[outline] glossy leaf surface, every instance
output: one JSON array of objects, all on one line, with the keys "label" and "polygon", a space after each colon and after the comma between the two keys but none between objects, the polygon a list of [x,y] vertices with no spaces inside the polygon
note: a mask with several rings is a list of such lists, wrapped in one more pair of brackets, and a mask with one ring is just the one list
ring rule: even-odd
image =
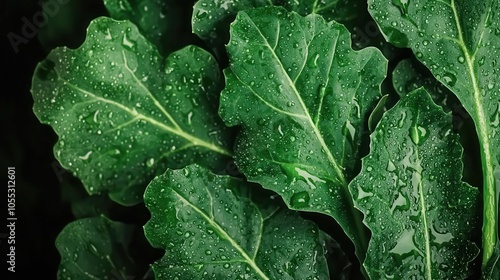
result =
[{"label": "glossy leaf surface", "polygon": [[364,266],[372,279],[466,279],[471,273],[471,262],[479,253],[477,246],[470,240],[473,234],[479,227],[479,194],[478,190],[461,181],[463,167],[461,160],[462,149],[457,136],[451,130],[451,115],[444,113],[441,108],[434,104],[428,93],[421,88],[405,96],[391,109],[385,113],[371,137],[370,154],[363,159],[362,172],[348,185],[355,199],[355,204],[365,215],[365,224],[372,230],[372,237]]},{"label": "glossy leaf surface", "polygon": [[281,6],[289,11],[293,11],[305,16],[309,14],[318,14],[324,17],[327,21],[336,20],[343,23],[356,17],[356,9],[359,5],[358,0],[355,1],[341,0],[249,0],[200,0],[195,4],[192,18],[193,32],[205,40],[213,44],[223,44],[227,43],[229,36],[229,24],[234,18],[238,12],[254,8],[269,6]]},{"label": "glossy leaf surface", "polygon": [[141,33],[154,44],[155,44],[163,55],[181,46],[190,31],[190,27],[184,19],[187,14],[186,6],[192,5],[193,0],[185,0],[181,1],[173,0],[104,0],[104,3],[111,17],[118,20],[129,20],[138,26]]},{"label": "glossy leaf surface", "polygon": [[154,247],[166,249],[165,256],[153,264],[156,279],[325,279],[329,279],[324,250],[325,238],[314,223],[301,219],[297,213],[262,195],[257,196],[258,201],[252,200],[253,186],[233,177],[216,175],[196,165],[190,165],[181,170],[170,170],[154,179],[145,191],[145,203],[151,213],[151,218],[145,226],[146,237]]},{"label": "glossy leaf surface", "polygon": [[[495,253],[500,251],[499,228],[498,218],[500,189],[500,62],[500,0],[482,0],[478,1],[456,0],[436,1],[430,0],[394,1],[370,0],[369,5],[370,12],[388,40],[397,46],[411,48],[419,60],[428,67],[434,76],[455,94],[474,121],[479,140],[483,172],[483,221],[483,267]],[[498,260],[500,256],[496,254],[494,258]]]},{"label": "glossy leaf surface", "polygon": [[220,115],[229,126],[241,125],[242,129],[236,144],[236,163],[250,181],[257,182],[281,195],[290,208],[327,214],[335,218],[359,248],[365,247],[363,227],[359,213],[353,207],[347,184],[355,175],[354,165],[359,159],[358,149],[369,113],[375,106],[380,96],[380,85],[385,76],[386,62],[379,50],[370,47],[358,52],[351,49],[349,33],[345,27],[334,22],[327,23],[318,15],[301,16],[279,7],[267,7],[239,13],[231,28],[231,40],[227,47],[231,66],[225,70],[226,86],[221,97]]},{"label": "glossy leaf surface", "polygon": [[128,247],[130,244],[133,226],[110,220],[103,216],[97,217],[80,219],[72,222],[65,227],[58,236],[56,240],[56,246],[61,256],[61,261],[58,272],[58,279],[128,279],[133,270],[132,267],[133,261],[128,255]]},{"label": "glossy leaf surface", "polygon": [[216,171],[221,171],[230,152],[227,148],[230,144],[227,130],[217,114],[215,99],[222,85],[221,77],[217,64],[210,54],[197,47],[190,46],[172,54],[165,60],[161,57],[151,43],[144,38],[133,24],[127,21],[117,21],[107,18],[98,18],[91,23],[85,43],[77,49],[59,48],[52,51],[45,60],[38,65],[33,79],[32,92],[34,100],[34,112],[42,123],[51,125],[60,138],[54,149],[55,155],[63,167],[72,171],[75,176],[79,177],[90,194],[108,192],[113,200],[125,205],[141,203],[144,188],[155,175],[164,172],[166,167],[179,168],[193,162],[212,167]]}]

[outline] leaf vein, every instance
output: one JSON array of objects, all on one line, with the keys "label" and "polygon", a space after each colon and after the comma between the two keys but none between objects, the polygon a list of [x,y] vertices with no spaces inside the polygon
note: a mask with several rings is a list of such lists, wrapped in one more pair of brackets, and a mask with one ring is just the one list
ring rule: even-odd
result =
[{"label": "leaf vein", "polygon": [[175,129],[156,120],[152,118],[137,112],[135,109],[133,110],[122,104],[99,96],[93,93],[83,89],[58,76],[58,79],[62,81],[67,86],[75,90],[92,97],[97,100],[110,104],[119,108],[131,115],[135,117],[138,117],[166,131],[176,135],[185,139],[190,142],[194,145],[204,147],[211,150],[227,156],[232,156],[232,154],[227,150],[212,143],[209,143],[184,132],[184,131]]},{"label": "leaf vein", "polygon": [[255,23],[249,16],[248,14],[244,13],[244,14],[248,20],[254,27],[266,43],[266,45],[269,49],[273,55],[275,60],[280,67],[281,71],[293,90],[293,92],[297,98],[306,116],[309,123],[313,129],[315,135],[323,148],[327,154],[329,160],[339,179],[344,187],[347,187],[347,182],[344,176],[342,169],[334,158],[332,153],[329,148],[326,144],[324,139],[317,127],[314,124],[310,114],[294,83],[292,82],[291,77],[287,74],[281,61],[269,44],[267,40]]},{"label": "leaf vein", "polygon": [[204,212],[195,205],[194,205],[180,193],[173,189],[172,188],[172,192],[180,198],[184,203],[190,207],[196,212],[212,226],[221,234],[223,238],[230,242],[230,243],[240,254],[258,275],[260,277],[266,280],[270,280],[255,262],[255,260],[251,258],[227,232],[214,220],[210,219]]},{"label": "leaf vein", "polygon": [[132,69],[128,66],[128,62],[126,56],[125,51],[122,51],[123,60],[124,62],[124,66],[134,79],[137,84],[147,93],[148,97],[152,100],[156,107],[160,109],[160,110],[168,119],[174,126],[177,130],[181,130],[181,129],[174,119],[172,117],[167,111],[158,101],[151,92],[144,84],[141,80],[139,80]]}]

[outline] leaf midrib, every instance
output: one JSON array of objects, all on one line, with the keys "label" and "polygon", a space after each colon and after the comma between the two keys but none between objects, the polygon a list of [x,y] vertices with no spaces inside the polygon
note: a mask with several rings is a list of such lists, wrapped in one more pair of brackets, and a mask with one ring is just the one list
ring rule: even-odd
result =
[{"label": "leaf midrib", "polygon": [[180,126],[177,123],[167,111],[159,102],[154,96],[151,92],[135,74],[135,72],[129,67],[125,51],[122,50],[123,64],[126,69],[134,79],[135,81],[143,90],[153,102],[158,109],[163,113],[177,130],[181,130]]},{"label": "leaf midrib", "polygon": [[[426,201],[421,171],[422,168],[418,168],[421,170],[414,170],[420,175],[419,179],[418,186],[420,205],[422,216],[422,223],[424,232],[425,244],[425,257],[426,275],[428,280],[432,280],[432,269],[431,258],[430,237],[429,233],[430,229],[429,224],[427,220],[427,214]],[[420,161],[419,150],[417,145],[415,145],[415,152],[416,162],[419,163]],[[419,115],[417,112],[416,119],[416,124],[418,121]],[[418,127],[412,127],[412,129],[418,130]]]},{"label": "leaf midrib", "polygon": [[228,156],[232,156],[232,154],[227,150],[212,143],[207,142],[191,135],[187,133],[180,129],[173,128],[160,122],[155,119],[145,115],[137,112],[122,104],[109,99],[104,98],[97,95],[93,93],[79,87],[66,80],[58,75],[58,79],[62,81],[66,85],[84,94],[86,94],[97,100],[110,104],[119,108],[136,118],[144,120],[160,128],[161,129],[176,135],[185,139],[191,143],[195,146],[199,146],[204,147],[215,152]]},{"label": "leaf midrib", "polygon": [[[227,240],[238,252],[244,258],[246,263],[249,264],[259,277],[265,280],[271,280],[260,268],[255,262],[255,260],[249,256],[229,234],[214,220],[209,217],[200,209],[195,205],[185,198],[182,194],[173,189],[170,190],[183,202],[190,207],[201,216],[205,220]],[[262,231],[260,231],[258,235],[262,236]]]},{"label": "leaf midrib", "polygon": [[242,13],[246,18],[254,27],[265,42],[265,46],[269,49],[281,70],[282,74],[286,79],[292,89],[304,112],[307,120],[310,125],[313,129],[313,131],[321,145],[323,149],[324,149],[331,164],[340,181],[341,181],[343,186],[347,189],[347,182],[341,167],[339,165],[333,156],[323,137],[318,129],[315,125],[313,120],[298,91],[290,76],[289,76],[279,58],[265,37],[255,23],[250,17],[247,13]]},{"label": "leaf midrib", "polygon": [[[479,141],[482,149],[480,149],[484,156],[483,161],[484,195],[485,200],[484,203],[485,207],[484,216],[486,226],[483,226],[483,243],[495,244],[498,238],[496,233],[495,214],[495,207],[497,207],[496,196],[496,187],[493,180],[494,176],[493,164],[494,166],[493,156],[491,153],[491,147],[488,139],[490,134],[486,119],[481,97],[481,93],[477,81],[478,81],[474,69],[475,56],[479,47],[478,45],[472,57],[466,47],[462,29],[455,4],[455,0],[451,0],[450,8],[452,8],[458,35],[459,45],[464,55],[467,65],[467,69],[472,80],[473,92],[473,104],[476,110],[470,113],[475,113],[478,124],[476,124],[479,136]],[[483,246],[483,265],[493,254],[494,249],[493,246]],[[482,41],[482,33],[480,37]]]}]

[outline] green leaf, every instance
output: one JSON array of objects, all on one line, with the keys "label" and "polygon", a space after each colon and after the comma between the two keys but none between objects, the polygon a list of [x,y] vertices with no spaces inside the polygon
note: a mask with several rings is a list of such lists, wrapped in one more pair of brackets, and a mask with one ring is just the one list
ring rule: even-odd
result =
[{"label": "green leaf", "polygon": [[429,70],[412,59],[405,59],[400,61],[394,70],[392,82],[395,89],[399,96],[402,97],[411,92],[423,86],[431,96],[434,102],[439,105],[442,106],[445,112],[449,112],[461,107],[459,102],[451,91],[433,77]]},{"label": "green leaf", "polygon": [[55,155],[63,167],[70,170],[79,177],[90,194],[108,192],[113,200],[124,205],[132,205],[141,202],[144,188],[154,176],[164,171],[166,167],[180,168],[193,162],[212,167],[216,171],[221,171],[229,153],[226,147],[230,146],[228,132],[218,115],[214,101],[222,86],[221,74],[213,57],[199,48],[191,46],[173,53],[165,61],[147,40],[141,36],[134,25],[127,21],[117,21],[107,18],[98,18],[89,25],[87,41],[78,49],[58,48],[53,51],[38,65],[33,78],[32,92],[34,100],[34,112],[42,123],[51,125],[60,138],[54,149]]},{"label": "green leaf", "polygon": [[461,181],[462,167],[461,159],[462,149],[457,134],[451,133],[451,115],[444,113],[441,108],[434,104],[426,90],[419,89],[403,97],[393,108],[386,112],[371,137],[371,152],[362,161],[362,171],[349,185],[356,207],[365,214],[365,224],[372,230],[372,237],[364,265],[371,279],[464,279],[471,274],[470,263],[479,253],[479,249],[470,241],[472,233],[479,228],[479,194],[478,190]]},{"label": "green leaf", "polygon": [[465,110],[455,95],[441,83],[435,79],[427,68],[414,59],[403,59],[396,67],[393,72],[393,85],[397,92],[401,97],[420,87],[424,87],[431,96],[434,102],[442,107],[444,111],[453,113],[453,130],[459,132],[461,144],[465,149],[463,156],[464,170],[463,177],[465,181],[477,186],[482,183],[482,178],[476,175],[482,172],[481,167],[478,163],[479,157],[477,148],[478,144],[474,124],[470,116]]},{"label": "green leaf", "polygon": [[380,96],[380,85],[385,76],[387,62],[376,48],[367,48],[359,52],[351,50],[349,33],[345,27],[335,22],[326,23],[323,18],[317,15],[302,17],[295,13],[289,13],[281,7],[267,7],[240,12],[231,27],[231,40],[227,47],[230,59],[230,68],[225,70],[226,86],[221,97],[220,114],[228,126],[242,125],[242,129],[236,144],[236,164],[250,181],[257,182],[281,195],[291,209],[324,213],[335,218],[360,250],[357,255],[362,259],[363,251],[367,246],[364,234],[364,228],[358,211],[354,209],[348,189],[348,182],[356,175],[355,164],[359,159],[358,149],[365,129],[369,113],[375,106]]},{"label": "green leaf", "polygon": [[371,113],[368,119],[368,127],[370,132],[374,131],[376,126],[386,111],[386,103],[389,95],[387,94],[382,96],[376,106]]},{"label": "green leaf", "polygon": [[495,246],[499,246],[498,217],[500,189],[500,77],[499,72],[500,42],[500,0],[485,0],[475,1],[453,0],[441,1],[419,0],[405,1],[395,0],[391,1],[371,0],[369,4],[370,12],[381,28],[389,42],[401,47],[410,47],[418,59],[431,70],[432,74],[455,94],[474,121],[479,140],[483,174],[483,206],[483,268],[493,255]]},{"label": "green leaf", "polygon": [[181,170],[169,170],[164,174],[155,178],[147,188],[145,194],[145,202],[151,213],[151,219],[145,226],[145,233],[152,246],[166,250],[164,257],[153,264],[156,279],[197,279],[201,277],[215,279],[328,279],[328,271],[320,232],[315,224],[299,217],[298,213],[279,206],[278,201],[260,194],[258,203],[252,202],[253,188],[258,188],[233,177],[215,175],[196,165],[191,165]]},{"label": "green leaf", "polygon": [[218,45],[227,43],[229,36],[229,24],[234,18],[237,13],[248,9],[275,5],[282,6],[289,11],[294,11],[302,15],[315,14],[322,15],[327,21],[336,20],[343,23],[354,18],[358,12],[357,7],[360,1],[337,0],[299,0],[222,0],[218,1],[208,0],[199,0],[194,6],[192,21],[192,26],[193,32],[203,39],[214,45]]},{"label": "green leaf", "polygon": [[[104,0],[104,3],[111,17],[118,20],[129,20],[138,26],[139,29],[144,36],[157,46],[161,53],[165,54],[172,50],[180,47],[184,41],[183,37],[190,33],[190,27],[189,22],[184,22],[184,19],[187,14],[185,7],[187,5],[175,0]],[[188,0],[187,3],[192,5],[193,0]]]},{"label": "green leaf", "polygon": [[495,248],[495,249],[495,250],[492,257],[491,257],[489,261],[483,270],[483,274],[481,279],[488,280],[500,279],[500,246],[498,242]]},{"label": "green leaf", "polygon": [[80,219],[72,222],[65,227],[58,236],[56,240],[56,246],[61,256],[61,261],[57,275],[58,279],[130,279],[126,276],[137,272],[132,268],[133,262],[128,253],[128,249],[134,227],[123,223],[110,220],[104,216]]}]

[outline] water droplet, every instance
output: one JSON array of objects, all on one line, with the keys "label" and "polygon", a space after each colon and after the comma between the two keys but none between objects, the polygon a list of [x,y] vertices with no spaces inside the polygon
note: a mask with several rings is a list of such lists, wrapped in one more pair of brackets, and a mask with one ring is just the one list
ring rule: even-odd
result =
[{"label": "water droplet", "polygon": [[401,129],[404,125],[404,121],[405,121],[407,116],[406,111],[402,111],[401,113],[401,117],[399,121],[398,120],[398,125]]},{"label": "water droplet", "polygon": [[450,232],[445,233],[441,233],[436,230],[433,224],[430,228],[431,229],[431,233],[434,238],[433,237],[433,242],[439,245],[450,242],[454,237]]},{"label": "water droplet", "polygon": [[408,198],[400,192],[398,192],[398,196],[394,201],[392,205],[390,210],[391,214],[394,214],[394,212],[396,209],[407,210],[410,205],[409,202],[409,198]]},{"label": "water droplet", "polygon": [[83,160],[88,160],[89,157],[92,153],[92,151],[88,151],[85,155],[81,156],[78,157]]},{"label": "water droplet", "polygon": [[86,50],[85,54],[87,57],[92,58],[93,57],[94,51],[91,49],[87,51]]},{"label": "water droplet", "polygon": [[134,41],[129,38],[127,34],[124,34],[122,41],[122,46],[127,49],[132,51],[136,44]]},{"label": "water droplet", "polygon": [[97,254],[98,252],[98,251],[95,245],[91,243],[89,243],[91,249],[94,254]]},{"label": "water droplet", "polygon": [[358,193],[357,196],[357,200],[360,200],[364,198],[373,196],[373,193],[364,191],[358,183],[357,188]]},{"label": "water droplet", "polygon": [[397,7],[398,7],[403,16],[406,16],[408,12],[408,10],[409,0],[392,0],[392,4]]},{"label": "water droplet", "polygon": [[99,112],[99,110],[97,110],[97,111],[88,115],[84,118],[85,123],[90,124],[88,125],[93,125],[97,124],[97,116]]},{"label": "water droplet", "polygon": [[491,121],[491,125],[494,127],[498,127],[500,124],[500,102],[498,102],[496,111],[493,115],[493,116],[490,121]]},{"label": "water droplet", "polygon": [[105,153],[111,156],[116,156],[121,154],[121,151],[118,149],[117,148],[109,150]]},{"label": "water droplet", "polygon": [[309,62],[307,64],[308,68],[312,69],[317,68],[317,63],[320,57],[320,54],[319,53],[315,53],[317,54],[313,55],[314,58],[309,60]]},{"label": "water droplet", "polygon": [[152,167],[154,165],[155,161],[155,159],[153,158],[151,158],[146,161],[146,166],[148,167]]},{"label": "water droplet", "polygon": [[210,14],[205,10],[201,9],[200,8],[197,12],[196,17],[197,19],[201,20]]},{"label": "water droplet", "polygon": [[285,135],[283,133],[281,124],[279,125],[278,126],[278,131],[281,136]]},{"label": "water droplet", "polygon": [[354,142],[356,130],[352,124],[351,123],[349,119],[347,119],[342,129],[342,134],[347,137],[348,137],[348,139],[351,144]]},{"label": "water droplet", "polygon": [[448,84],[448,85],[453,87],[456,83],[457,79],[455,74],[447,72],[442,77],[443,81]]},{"label": "water droplet", "polygon": [[109,28],[107,28],[106,33],[105,39],[107,40],[111,40],[112,38],[112,36]]},{"label": "water droplet", "polygon": [[204,265],[205,264],[198,264],[194,265],[194,267],[197,271],[201,271],[203,269]]},{"label": "water droplet", "polygon": [[265,58],[265,53],[266,55],[265,51],[261,50],[260,49],[259,53],[261,60],[264,60]]},{"label": "water droplet", "polygon": [[410,137],[414,144],[419,145],[423,144],[426,139],[428,138],[429,134],[429,133],[424,127],[416,125],[412,125],[410,128]]},{"label": "water droplet", "polygon": [[369,172],[370,172],[374,169],[370,166],[369,166],[365,169]]},{"label": "water droplet", "polygon": [[260,126],[265,126],[266,124],[266,119],[264,118],[260,118],[257,120],[257,124]]},{"label": "water droplet", "polygon": [[478,62],[478,63],[480,66],[484,65],[485,61],[485,56],[484,56],[480,58]]},{"label": "water droplet", "polygon": [[313,191],[316,187],[315,183],[325,183],[326,181],[321,179],[318,177],[311,174],[305,170],[295,167],[294,171],[295,171],[300,178],[298,179],[301,179],[305,181]]},{"label": "water droplet", "polygon": [[290,205],[294,208],[300,209],[308,206],[310,199],[310,197],[308,193],[304,191],[302,192],[300,192],[293,194],[290,200]]},{"label": "water droplet", "polygon": [[390,160],[389,159],[387,166],[387,171],[392,172],[396,169],[395,164]]},{"label": "water droplet", "polygon": [[463,56],[459,56],[458,59],[459,63],[463,63],[462,64],[465,62],[465,58]]},{"label": "water droplet", "polygon": [[409,253],[412,251],[417,251],[418,253],[418,249],[416,246],[414,242],[415,229],[408,229],[410,230],[405,230],[399,238],[396,245],[393,249],[390,250],[390,252],[395,254],[402,255]]}]

